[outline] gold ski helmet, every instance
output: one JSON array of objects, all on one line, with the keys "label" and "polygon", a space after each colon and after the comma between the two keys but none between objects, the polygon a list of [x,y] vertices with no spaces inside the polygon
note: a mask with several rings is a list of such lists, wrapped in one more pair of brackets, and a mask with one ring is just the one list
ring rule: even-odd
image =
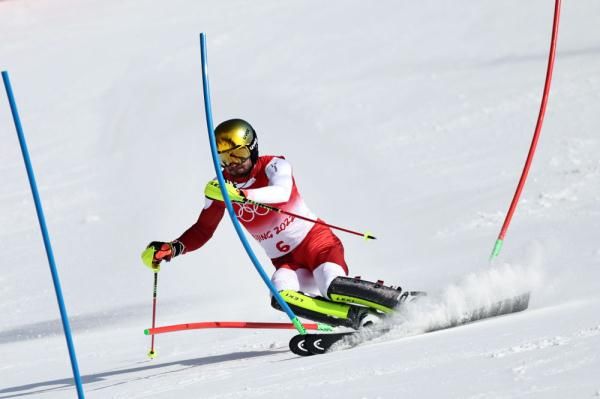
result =
[{"label": "gold ski helmet", "polygon": [[258,142],[256,133],[252,126],[247,122],[241,119],[231,119],[221,123],[216,127],[215,132],[216,143],[221,165],[224,167],[231,165],[241,164],[250,158],[253,164],[258,160]]}]

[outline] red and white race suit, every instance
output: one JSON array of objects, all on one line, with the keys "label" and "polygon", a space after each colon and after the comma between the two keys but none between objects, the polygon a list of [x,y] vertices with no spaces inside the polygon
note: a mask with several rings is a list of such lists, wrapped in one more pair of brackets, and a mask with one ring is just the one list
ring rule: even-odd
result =
[{"label": "red and white race suit", "polygon": [[[293,271],[304,269],[313,272],[320,266],[332,263],[342,268],[328,267],[323,269],[329,270],[326,284],[319,284],[324,290],[332,278],[330,271],[334,270],[336,275],[347,275],[348,271],[344,258],[344,249],[340,241],[328,227],[249,204],[233,203],[233,207],[239,221],[260,244],[271,259],[276,269],[287,269]],[[290,163],[281,156],[260,156],[255,164],[249,176],[242,178],[235,178],[224,172],[225,179],[233,182],[235,186],[243,190],[248,199],[273,206],[289,212],[313,219],[317,218],[305,204],[297,188]],[[196,222],[177,239],[184,244],[186,253],[197,249],[204,245],[212,236],[224,214],[225,202],[206,199],[205,206]],[[321,272],[314,273],[315,280]],[[288,289],[289,284],[285,283],[283,288]],[[277,272],[273,279],[277,280]]]},{"label": "red and white race suit", "polygon": [[[277,270],[272,278],[277,290],[290,289],[327,296],[329,284],[338,276],[349,275],[344,256],[344,248],[341,242],[328,227],[249,204],[241,204],[233,202],[233,208],[239,221],[265,250]],[[292,213],[313,219],[317,218],[306,205],[296,186],[290,163],[280,156],[260,156],[249,175],[241,179],[224,173],[225,180],[233,181],[234,185],[243,190],[248,199],[273,206]],[[225,202],[207,199],[198,221],[182,234],[178,239],[185,247],[185,253],[198,249],[211,238],[225,212]]]}]

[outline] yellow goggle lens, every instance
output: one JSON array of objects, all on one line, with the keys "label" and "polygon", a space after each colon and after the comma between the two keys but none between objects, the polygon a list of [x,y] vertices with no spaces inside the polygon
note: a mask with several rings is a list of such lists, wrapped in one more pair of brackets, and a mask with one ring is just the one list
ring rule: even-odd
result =
[{"label": "yellow goggle lens", "polygon": [[220,160],[222,166],[238,165],[244,162],[251,157],[251,153],[247,146],[240,146],[242,147],[237,147],[223,152],[219,152],[219,156]]}]

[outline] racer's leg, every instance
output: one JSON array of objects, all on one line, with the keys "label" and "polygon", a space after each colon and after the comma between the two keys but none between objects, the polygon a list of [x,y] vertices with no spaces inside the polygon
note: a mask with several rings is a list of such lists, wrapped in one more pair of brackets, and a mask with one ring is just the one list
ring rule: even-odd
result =
[{"label": "racer's leg", "polygon": [[[325,323],[334,326],[343,326],[357,328],[360,326],[359,322],[365,309],[360,307],[346,304],[332,302],[319,297],[310,296],[303,293],[301,289],[310,288],[312,286],[314,294],[318,292],[314,279],[309,270],[305,269],[292,270],[288,268],[280,268],[272,275],[272,281],[282,297],[296,315],[313,321]],[[281,310],[279,303],[273,297],[270,304],[276,309]]]}]

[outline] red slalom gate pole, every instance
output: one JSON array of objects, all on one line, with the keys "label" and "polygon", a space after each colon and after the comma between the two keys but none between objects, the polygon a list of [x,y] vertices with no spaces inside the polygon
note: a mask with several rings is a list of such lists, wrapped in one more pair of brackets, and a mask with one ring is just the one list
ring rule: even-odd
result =
[{"label": "red slalom gate pole", "polygon": [[[295,325],[291,323],[271,322],[254,322],[232,321],[213,321],[209,322],[188,323],[159,327],[153,327],[144,331],[145,335],[153,335],[178,331],[200,329],[223,328],[240,328],[263,329],[295,329]],[[317,323],[302,323],[307,330],[332,331],[331,327],[325,324]]]},{"label": "red slalom gate pole", "polygon": [[533,138],[525,164],[518,185],[502,227],[490,257],[490,261],[497,257],[501,251],[505,236],[515,211],[526,181],[540,136],[547,105],[551,83],[555,57],[558,32],[560,15],[561,0],[556,0],[555,5],[552,34],[550,49],[548,60],[545,83],[543,93],[540,109]]}]

